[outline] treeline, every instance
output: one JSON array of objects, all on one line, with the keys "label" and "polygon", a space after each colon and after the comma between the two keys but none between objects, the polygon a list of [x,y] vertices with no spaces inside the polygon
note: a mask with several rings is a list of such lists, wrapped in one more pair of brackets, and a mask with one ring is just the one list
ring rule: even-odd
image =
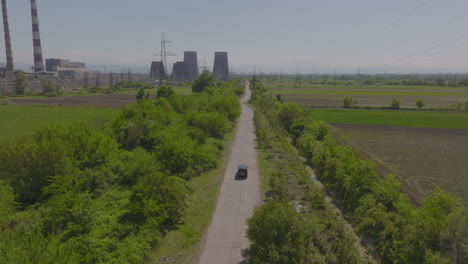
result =
[{"label": "treeline", "polygon": [[163,95],[154,100],[142,99],[124,109],[116,119],[102,127],[87,123],[76,123],[70,126],[49,126],[36,130],[30,135],[2,145],[0,149],[0,263],[141,263],[151,247],[156,247],[167,231],[174,229],[183,221],[184,213],[191,190],[190,179],[217,166],[222,147],[223,136],[234,127],[234,123],[240,112],[240,106],[232,84],[219,87],[211,87],[202,92],[183,97],[176,94],[167,86]]},{"label": "treeline", "polygon": [[266,194],[267,202],[255,211],[254,216],[248,220],[248,230],[247,234],[252,243],[250,250],[250,263],[267,263],[271,264],[296,263],[325,263],[329,264],[354,263],[369,263],[367,256],[358,250],[356,241],[347,228],[342,220],[338,219],[332,208],[325,200],[325,193],[313,181],[297,151],[288,141],[288,135],[279,122],[277,118],[294,121],[293,117],[286,114],[284,108],[288,104],[282,105],[258,83],[251,87],[252,91],[251,103],[255,106],[255,121],[258,145],[261,150],[266,169],[269,185],[269,189]]},{"label": "treeline", "polygon": [[[428,196],[421,199],[421,204],[420,208],[414,208],[410,203],[407,195],[400,191],[401,182],[393,174],[382,178],[378,175],[372,162],[361,158],[358,152],[349,147],[337,144],[330,133],[330,127],[324,123],[312,120],[295,104],[281,104],[277,102],[262,103],[262,98],[273,97],[259,87],[256,93],[257,109],[276,108],[275,115],[270,115],[270,122],[276,122],[281,125],[291,138],[293,143],[307,160],[314,168],[320,180],[334,196],[362,236],[371,240],[382,263],[468,263],[468,219],[465,208],[460,200],[436,187]],[[259,133],[259,142],[269,142],[267,134]]]}]

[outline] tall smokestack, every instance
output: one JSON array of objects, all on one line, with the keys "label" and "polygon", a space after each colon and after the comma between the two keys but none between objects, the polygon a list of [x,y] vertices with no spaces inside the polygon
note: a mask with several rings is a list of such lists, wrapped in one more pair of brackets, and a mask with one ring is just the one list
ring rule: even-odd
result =
[{"label": "tall smokestack", "polygon": [[9,26],[7,9],[7,5],[6,0],[1,0],[2,8],[4,32],[5,43],[6,55],[7,62],[6,69],[7,72],[12,73],[14,70],[14,65],[13,61],[12,48],[10,34]]},{"label": "tall smokestack", "polygon": [[40,72],[44,71],[44,66],[42,54],[42,50],[40,36],[38,17],[37,7],[36,0],[31,0],[31,5],[32,27],[33,38],[34,58],[34,71],[36,72]]}]

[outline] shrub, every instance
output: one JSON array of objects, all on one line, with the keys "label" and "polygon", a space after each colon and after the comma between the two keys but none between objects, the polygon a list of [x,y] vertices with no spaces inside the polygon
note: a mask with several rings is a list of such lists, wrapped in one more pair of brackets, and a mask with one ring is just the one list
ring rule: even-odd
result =
[{"label": "shrub", "polygon": [[173,89],[172,88],[168,86],[162,85],[157,90],[157,98],[164,97],[169,97],[173,94],[175,93]]},{"label": "shrub", "polygon": [[254,214],[248,221],[248,226],[247,235],[252,243],[250,255],[252,264],[259,263],[280,264],[289,263],[309,263],[311,240],[310,232],[307,231],[308,227],[306,222],[290,203],[271,201],[256,210]]},{"label": "shrub", "polygon": [[206,88],[215,86],[216,81],[215,80],[214,74],[210,74],[206,69],[202,74],[195,79],[192,85],[192,92],[201,92],[205,91]]},{"label": "shrub", "polygon": [[22,95],[26,92],[25,91],[27,84],[28,81],[26,76],[22,73],[19,73],[15,75],[14,82],[14,89],[16,94],[18,95]]},{"label": "shrub", "polygon": [[342,106],[345,108],[351,108],[353,103],[353,98],[348,96],[344,97],[343,98]]},{"label": "shrub", "polygon": [[421,108],[425,106],[425,102],[421,99],[420,99],[416,101],[416,106],[419,108]]},{"label": "shrub", "polygon": [[400,107],[400,100],[397,98],[393,98],[390,106],[391,109],[399,109]]}]

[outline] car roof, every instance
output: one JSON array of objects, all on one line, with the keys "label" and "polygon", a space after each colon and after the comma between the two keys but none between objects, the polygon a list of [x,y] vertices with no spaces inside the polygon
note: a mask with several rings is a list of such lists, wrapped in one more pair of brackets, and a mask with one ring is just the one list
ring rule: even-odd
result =
[{"label": "car roof", "polygon": [[238,164],[238,169],[248,169],[248,166],[244,164],[240,164],[239,166]]}]

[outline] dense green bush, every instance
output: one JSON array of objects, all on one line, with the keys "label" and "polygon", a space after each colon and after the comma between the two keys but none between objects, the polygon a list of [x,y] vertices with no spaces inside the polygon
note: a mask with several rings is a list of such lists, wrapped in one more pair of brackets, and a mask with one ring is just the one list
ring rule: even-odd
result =
[{"label": "dense green bush", "polygon": [[309,229],[307,223],[302,217],[300,213],[296,212],[295,208],[288,203],[280,203],[271,201],[256,210],[253,217],[248,220],[248,226],[247,235],[252,243],[250,255],[251,257],[251,263],[267,263],[272,264],[295,263],[306,263],[310,261],[311,255],[310,247],[312,243],[311,232],[306,231]]},{"label": "dense green bush", "polygon": [[154,101],[144,98],[122,110],[121,114],[109,124],[99,129],[89,123],[76,123],[69,126],[49,126],[38,129],[30,135],[0,146],[0,263],[141,263],[151,248],[156,246],[167,231],[176,228],[183,220],[188,198],[191,193],[189,179],[217,166],[221,150],[221,138],[234,127],[234,122],[240,113],[238,98],[230,85],[184,98],[169,92]]}]

